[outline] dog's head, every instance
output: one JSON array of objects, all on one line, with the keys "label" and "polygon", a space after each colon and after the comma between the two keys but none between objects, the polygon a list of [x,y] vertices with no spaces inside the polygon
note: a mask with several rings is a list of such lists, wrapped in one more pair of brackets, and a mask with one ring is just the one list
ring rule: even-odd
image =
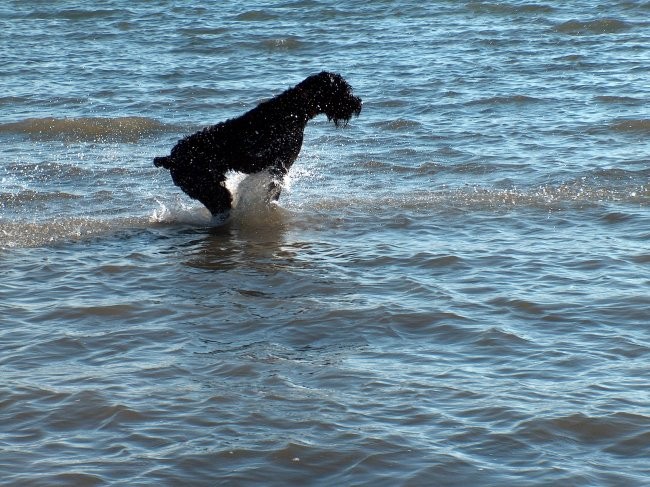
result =
[{"label": "dog's head", "polygon": [[345,126],[353,116],[359,116],[362,106],[362,100],[352,94],[352,87],[338,74],[324,71],[318,74],[310,76],[301,83],[299,85],[308,95],[317,113],[324,113],[328,119],[338,125],[342,122]]}]

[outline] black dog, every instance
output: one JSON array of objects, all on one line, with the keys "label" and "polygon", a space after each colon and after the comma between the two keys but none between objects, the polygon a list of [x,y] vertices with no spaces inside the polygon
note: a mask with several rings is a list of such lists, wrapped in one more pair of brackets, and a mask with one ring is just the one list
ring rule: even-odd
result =
[{"label": "black dog", "polygon": [[298,156],[302,144],[304,130],[308,121],[317,115],[323,113],[338,126],[342,121],[345,126],[353,115],[359,116],[362,106],[362,99],[353,96],[351,86],[338,74],[323,71],[307,78],[296,86],[263,103],[241,116],[206,128],[179,141],[168,156],[154,158],[155,166],[169,169],[174,183],[190,196],[204,204],[214,216],[231,209],[232,195],[225,186],[227,171],[236,171],[248,174],[268,170],[275,180],[269,188],[271,199],[279,198],[281,181]]}]

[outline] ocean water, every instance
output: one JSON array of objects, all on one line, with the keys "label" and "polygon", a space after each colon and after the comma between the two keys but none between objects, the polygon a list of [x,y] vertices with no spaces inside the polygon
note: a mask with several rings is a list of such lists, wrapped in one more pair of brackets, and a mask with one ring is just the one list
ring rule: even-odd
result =
[{"label": "ocean water", "polygon": [[[280,2],[96,2],[0,1],[0,486],[169,485],[369,485],[378,486],[481,485],[650,486],[650,3],[644,0],[372,2],[303,0]],[[339,129],[320,116],[307,126],[303,148],[276,206],[263,205],[258,177],[228,179],[238,203],[227,223],[217,224],[200,204],[186,197],[152,161],[186,134],[242,113],[323,68],[342,73],[365,103],[359,118]]]}]

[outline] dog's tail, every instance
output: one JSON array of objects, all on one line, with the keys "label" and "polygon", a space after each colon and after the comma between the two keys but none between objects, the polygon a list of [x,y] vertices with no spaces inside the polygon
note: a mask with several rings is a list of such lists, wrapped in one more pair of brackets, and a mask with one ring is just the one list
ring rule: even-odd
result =
[{"label": "dog's tail", "polygon": [[171,169],[175,164],[174,165],[174,160],[169,156],[165,156],[163,157],[155,157],[153,162],[156,167],[163,167],[167,169]]}]

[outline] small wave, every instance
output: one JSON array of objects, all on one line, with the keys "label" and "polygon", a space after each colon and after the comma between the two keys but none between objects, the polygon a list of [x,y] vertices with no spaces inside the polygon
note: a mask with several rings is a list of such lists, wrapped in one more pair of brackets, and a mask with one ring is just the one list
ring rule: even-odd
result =
[{"label": "small wave", "polygon": [[78,141],[91,141],[96,142],[113,141],[136,142],[143,137],[171,130],[172,126],[164,124],[154,119],[134,116],[135,117],[119,117],[115,118],[97,117],[66,118],[62,119],[50,117],[40,118],[31,118],[16,122],[0,124],[0,133],[17,134],[23,134],[38,140],[62,139],[69,142]]},{"label": "small wave", "polygon": [[608,127],[615,132],[633,132],[646,134],[650,134],[650,119],[637,119],[633,120],[623,120],[613,123]]},{"label": "small wave", "polygon": [[549,13],[554,11],[553,6],[542,4],[534,4],[512,5],[506,3],[476,2],[471,2],[468,6],[473,12],[478,13],[510,14],[535,13]]},{"label": "small wave", "polygon": [[74,9],[54,10],[37,10],[27,15],[27,18],[36,19],[48,19],[55,18],[72,21],[78,21],[89,20],[97,18],[104,18],[114,16],[126,15],[128,13],[124,10],[110,9],[84,9],[72,8]]},{"label": "small wave", "polygon": [[224,34],[228,32],[228,29],[224,27],[189,27],[178,30],[184,35],[191,36],[219,36]]},{"label": "small wave", "polygon": [[30,100],[29,99],[28,97],[14,96],[9,95],[11,96],[0,96],[0,106],[14,106],[19,105]]},{"label": "small wave", "polygon": [[601,103],[612,104],[635,105],[641,104],[642,100],[638,98],[623,96],[608,96],[602,95],[604,96],[597,96],[593,99]]},{"label": "small wave", "polygon": [[571,55],[560,56],[555,58],[554,60],[556,61],[560,61],[578,64],[581,64],[586,62],[587,58],[586,56],[579,54],[569,54]]},{"label": "small wave", "polygon": [[378,122],[373,123],[372,126],[378,128],[385,130],[393,131],[397,131],[408,130],[418,128],[422,125],[420,123],[414,120],[400,119],[391,120]]},{"label": "small wave", "polygon": [[541,101],[540,99],[533,97],[525,95],[509,95],[507,96],[496,96],[490,97],[469,101],[466,105],[496,105],[519,104],[524,104],[535,103]]},{"label": "small wave", "polygon": [[572,439],[593,444],[599,444],[611,448],[626,442],[635,437],[639,438],[638,433],[646,428],[649,418],[645,415],[623,412],[617,412],[606,416],[590,416],[582,413],[578,413],[525,422],[519,426],[519,432],[526,437],[545,440],[558,439],[565,440]]},{"label": "small wave", "polygon": [[244,12],[235,16],[233,20],[242,21],[267,21],[276,19],[277,17],[276,15],[267,11],[263,10],[252,10],[250,11]]},{"label": "small wave", "polygon": [[626,222],[632,220],[632,215],[620,212],[608,212],[601,216],[602,221],[608,224],[618,224]]},{"label": "small wave", "polygon": [[389,98],[391,99],[386,99],[374,101],[368,103],[374,103],[377,107],[388,108],[397,108],[406,107],[409,105],[406,100],[394,98]]},{"label": "small wave", "polygon": [[82,196],[62,191],[55,191],[51,192],[43,191],[23,190],[18,192],[0,192],[0,208],[4,208],[6,205],[15,206],[21,205],[27,203],[59,201],[69,199],[77,199],[82,198]]},{"label": "small wave", "polygon": [[573,35],[592,34],[613,34],[622,32],[628,30],[633,26],[630,23],[616,19],[609,18],[587,21],[571,20],[557,25],[553,28],[556,32]]},{"label": "small wave", "polygon": [[[30,162],[12,162],[3,166],[7,173],[14,175],[19,175],[27,178],[31,180],[41,180],[45,181],[51,178],[74,178],[82,176],[90,172],[97,175],[97,172],[78,165],[68,163],[50,162],[28,163]],[[110,168],[108,173],[114,173],[118,170],[115,168]]]}]

